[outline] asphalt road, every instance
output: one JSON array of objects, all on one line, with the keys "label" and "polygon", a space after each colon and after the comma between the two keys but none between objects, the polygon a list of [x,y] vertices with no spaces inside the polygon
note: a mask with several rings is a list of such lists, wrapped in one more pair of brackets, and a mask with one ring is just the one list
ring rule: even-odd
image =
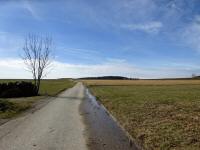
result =
[{"label": "asphalt road", "polygon": [[125,133],[110,116],[101,105],[97,103],[95,99],[90,95],[82,83],[77,83],[74,87],[70,89],[65,91],[56,97],[49,99],[47,104],[42,107],[34,112],[27,113],[27,114],[12,120],[0,126],[0,150],[138,150],[134,143],[131,143]]},{"label": "asphalt road", "polygon": [[0,126],[0,150],[84,150],[88,149],[87,146],[84,134],[84,124],[82,120],[83,119],[79,111],[79,106],[84,96],[84,88],[82,84],[78,83],[77,85],[61,94],[45,106],[39,110],[32,114],[29,114],[14,120],[12,120]]}]

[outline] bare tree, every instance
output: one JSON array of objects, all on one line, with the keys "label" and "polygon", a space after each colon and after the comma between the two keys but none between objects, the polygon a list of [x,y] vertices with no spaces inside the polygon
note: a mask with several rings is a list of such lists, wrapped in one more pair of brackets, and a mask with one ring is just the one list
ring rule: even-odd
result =
[{"label": "bare tree", "polygon": [[51,56],[53,46],[52,45],[52,38],[47,36],[45,37],[38,36],[33,34],[29,34],[25,39],[25,43],[24,43],[22,59],[23,59],[25,64],[26,64],[27,68],[32,74],[34,82],[34,84],[36,88],[36,94],[40,93],[39,92],[41,80],[46,74],[45,74],[48,68],[52,62],[52,54]]}]

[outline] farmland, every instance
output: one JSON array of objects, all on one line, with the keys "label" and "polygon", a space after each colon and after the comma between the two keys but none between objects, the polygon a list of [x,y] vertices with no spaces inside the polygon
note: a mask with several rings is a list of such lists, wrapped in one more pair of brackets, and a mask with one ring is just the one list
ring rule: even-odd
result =
[{"label": "farmland", "polygon": [[198,85],[200,84],[200,80],[197,80],[192,79],[188,80],[83,80],[81,81],[88,85],[109,85],[113,86],[114,85],[128,85],[126,86],[133,85]]},{"label": "farmland", "polygon": [[200,147],[200,80],[130,80],[85,80],[84,83],[89,87],[91,91],[104,106],[117,118],[120,123],[132,136],[136,141],[138,143],[147,149],[153,150],[170,149],[185,149],[183,150],[199,149]]}]

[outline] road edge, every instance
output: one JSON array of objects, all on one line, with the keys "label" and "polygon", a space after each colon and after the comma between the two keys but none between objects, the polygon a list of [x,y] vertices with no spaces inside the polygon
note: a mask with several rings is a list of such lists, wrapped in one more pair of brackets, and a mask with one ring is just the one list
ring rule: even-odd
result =
[{"label": "road edge", "polygon": [[66,88],[60,91],[56,94],[52,96],[50,95],[42,95],[44,96],[40,98],[34,102],[33,103],[31,107],[21,112],[10,118],[0,119],[0,126],[1,126],[9,122],[10,121],[17,119],[21,117],[23,117],[29,114],[31,114],[41,109],[42,108],[54,99],[54,97],[55,97],[61,94],[67,90],[68,90],[74,87],[76,85],[75,83],[72,87],[68,88]]},{"label": "road edge", "polygon": [[94,95],[89,88],[90,87],[88,87],[84,84],[82,85],[84,85],[86,90],[88,90],[88,92],[92,95],[94,99],[102,108],[111,118],[117,125],[122,130],[129,140],[129,142],[130,146],[134,145],[140,150],[146,150],[142,145],[135,141],[138,141],[132,136],[128,133],[128,132],[120,123],[116,118],[117,117],[114,117],[106,107],[100,102],[96,96],[94,96]]}]

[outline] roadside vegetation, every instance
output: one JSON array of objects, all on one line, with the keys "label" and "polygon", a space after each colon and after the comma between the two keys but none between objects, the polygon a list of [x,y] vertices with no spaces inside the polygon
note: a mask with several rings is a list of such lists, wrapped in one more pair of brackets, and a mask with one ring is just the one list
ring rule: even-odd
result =
[{"label": "roadside vegetation", "polygon": [[14,98],[4,99],[0,99],[0,119],[5,119],[13,117],[26,110],[32,107],[33,104],[39,100],[40,99],[45,97],[37,96],[36,97],[32,97]]},{"label": "roadside vegetation", "polygon": [[34,84],[30,82],[20,81],[21,82],[17,81],[19,82],[12,82],[4,83],[0,83],[0,98],[8,98],[25,97],[35,96],[37,95],[36,88]]},{"label": "roadside vegetation", "polygon": [[149,80],[125,81],[109,81],[105,80],[97,81],[92,81],[85,81],[85,84],[87,84],[92,92],[118,120],[121,124],[136,140],[136,141],[146,149],[151,150],[173,149],[196,150],[200,148],[200,80]]},{"label": "roadside vegetation", "polygon": [[[11,117],[15,116],[20,113],[32,107],[34,103],[43,98],[45,98],[45,96],[54,96],[59,93],[66,89],[71,88],[75,83],[74,81],[67,79],[59,79],[55,80],[51,79],[53,80],[41,80],[41,85],[39,93],[39,96],[28,97],[12,98],[0,98],[0,119],[10,118]],[[29,82],[32,80],[0,80],[0,83],[14,82],[19,81],[24,81]]]}]

